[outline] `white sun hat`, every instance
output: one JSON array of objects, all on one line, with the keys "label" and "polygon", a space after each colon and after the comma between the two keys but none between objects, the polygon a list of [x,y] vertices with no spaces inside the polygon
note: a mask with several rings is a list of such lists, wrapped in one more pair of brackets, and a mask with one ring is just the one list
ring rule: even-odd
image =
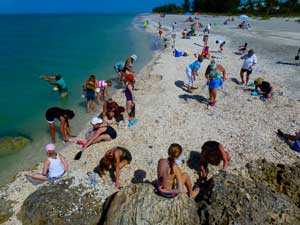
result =
[{"label": "white sun hat", "polygon": [[91,123],[92,125],[101,124],[103,122],[101,118],[95,117],[91,120],[90,124]]}]

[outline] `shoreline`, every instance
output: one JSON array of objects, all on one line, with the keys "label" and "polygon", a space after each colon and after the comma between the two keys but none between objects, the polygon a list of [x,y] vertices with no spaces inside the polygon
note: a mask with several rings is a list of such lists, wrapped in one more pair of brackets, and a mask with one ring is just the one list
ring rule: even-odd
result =
[{"label": "shoreline", "polygon": [[[99,178],[95,187],[90,186],[86,173],[94,168],[103,154],[110,148],[116,146],[123,146],[129,149],[133,156],[133,161],[121,171],[121,183],[125,186],[129,186],[137,171],[145,174],[144,180],[152,181],[156,179],[156,168],[158,159],[167,156],[167,149],[170,144],[176,142],[182,144],[187,162],[193,153],[199,153],[203,143],[208,140],[216,140],[224,144],[231,155],[232,159],[228,172],[248,177],[245,168],[246,163],[256,159],[265,158],[269,161],[289,164],[299,159],[298,154],[293,152],[273,134],[275,127],[289,129],[285,121],[300,121],[300,116],[297,109],[300,105],[297,101],[290,103],[288,96],[276,96],[269,102],[264,103],[248,94],[244,88],[233,83],[229,78],[238,78],[236,74],[241,64],[236,56],[232,56],[233,49],[229,48],[227,43],[222,57],[222,62],[229,75],[225,90],[219,91],[217,107],[208,109],[198,100],[202,97],[206,99],[208,95],[206,87],[202,88],[204,81],[203,74],[209,61],[205,59],[200,70],[200,82],[198,77],[196,83],[199,88],[192,94],[185,93],[178,85],[187,82],[185,67],[195,60],[193,54],[201,49],[195,46],[194,42],[202,43],[202,37],[197,36],[189,40],[180,39],[180,32],[177,32],[176,44],[178,48],[189,52],[189,57],[175,58],[172,54],[172,49],[168,48],[154,53],[150,62],[138,72],[143,75],[138,77],[136,85],[139,90],[136,94],[138,124],[128,129],[116,129],[118,133],[117,139],[110,142],[93,145],[83,155],[79,162],[72,159],[80,148],[76,143],[72,143],[66,147],[62,153],[71,164],[71,171],[66,174],[63,179],[74,177],[74,185],[82,185],[87,188],[95,188],[101,201],[116,191],[109,176],[105,176],[105,182]],[[15,202],[13,208],[15,213],[11,220],[3,224],[20,224],[16,217],[16,213],[20,210],[21,205],[28,195],[46,183],[39,186],[34,186],[25,179],[24,174],[29,171],[19,173],[14,181],[6,186],[7,190],[0,192],[0,197],[5,193],[10,193],[6,198]],[[118,91],[111,97],[121,105],[125,102],[123,94]],[[184,169],[191,177],[193,182],[197,179],[197,173],[185,164]],[[76,139],[81,139],[86,131],[90,127],[88,122]],[[210,167],[210,176],[217,173],[220,167]],[[215,47],[212,41],[219,35],[211,34],[209,44]],[[294,122],[292,128],[297,129],[298,123]],[[41,164],[38,164],[36,171],[41,171]],[[156,25],[158,21],[153,20],[152,24]],[[155,33],[156,26],[150,29]],[[253,77],[264,74],[256,73]],[[283,114],[289,118],[282,118]]]}]

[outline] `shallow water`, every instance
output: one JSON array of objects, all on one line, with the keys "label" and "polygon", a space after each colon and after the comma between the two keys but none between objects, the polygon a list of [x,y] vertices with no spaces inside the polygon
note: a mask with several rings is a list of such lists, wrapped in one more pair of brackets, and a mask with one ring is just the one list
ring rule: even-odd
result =
[{"label": "shallow water", "polygon": [[[131,54],[136,53],[138,57],[135,68],[140,69],[151,58],[152,52],[151,36],[138,29],[133,23],[134,15],[0,15],[0,89],[1,95],[0,102],[1,106],[0,117],[0,136],[15,135],[24,135],[30,137],[33,142],[18,153],[0,158],[0,185],[6,182],[19,170],[29,168],[35,163],[44,158],[43,146],[50,141],[48,126],[44,115],[48,107],[57,106],[74,110],[76,115],[71,122],[71,127],[76,135],[92,116],[85,113],[85,101],[81,97],[81,85],[87,78],[89,74],[95,74],[98,79],[110,79],[116,77],[112,68],[117,61],[124,60]],[[59,98],[58,93],[53,91],[53,86],[38,78],[42,74],[54,74],[61,73],[69,88],[69,97],[63,100]],[[62,143],[58,144],[63,147]]]}]

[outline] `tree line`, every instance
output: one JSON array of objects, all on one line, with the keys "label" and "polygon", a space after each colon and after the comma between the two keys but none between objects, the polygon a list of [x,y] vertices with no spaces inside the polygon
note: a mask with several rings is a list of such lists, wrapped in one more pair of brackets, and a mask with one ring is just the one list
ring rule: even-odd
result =
[{"label": "tree line", "polygon": [[152,10],[155,13],[183,13],[188,11],[210,13],[221,13],[232,14],[245,13],[253,15],[300,15],[300,1],[296,0],[288,0],[284,1],[280,0],[249,0],[245,3],[243,3],[239,0],[194,0],[190,2],[190,0],[184,0],[183,5],[169,4],[157,7]]}]

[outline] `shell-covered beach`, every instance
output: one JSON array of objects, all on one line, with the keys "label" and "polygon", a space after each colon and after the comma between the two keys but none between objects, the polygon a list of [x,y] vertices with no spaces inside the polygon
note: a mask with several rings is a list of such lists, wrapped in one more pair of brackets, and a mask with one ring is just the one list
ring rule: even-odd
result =
[{"label": "shell-covered beach", "polygon": [[[300,45],[300,24],[291,19],[272,19],[268,21],[250,20],[252,26],[251,30],[241,30],[236,28],[239,22],[238,18],[225,27],[222,22],[227,17],[200,16],[200,22],[204,24],[210,22],[217,25],[212,26],[208,42],[213,55],[217,57],[217,63],[222,64],[228,75],[228,79],[225,83],[224,88],[219,90],[216,107],[207,107],[208,90],[204,75],[206,68],[209,64],[209,60],[203,61],[196,83],[197,89],[190,94],[181,89],[188,81],[185,72],[186,67],[196,59],[194,55],[201,53],[203,44],[202,39],[203,32],[196,31],[197,36],[193,36],[189,39],[181,39],[181,33],[184,28],[188,28],[191,23],[185,22],[187,16],[173,15],[168,15],[163,20],[157,14],[138,15],[139,21],[149,20],[149,25],[145,31],[158,35],[158,23],[161,22],[164,29],[163,37],[167,38],[167,48],[156,52],[150,62],[138,73],[136,85],[136,117],[138,121],[135,126],[121,129],[113,121],[109,121],[118,133],[117,139],[110,142],[91,145],[79,161],[74,161],[75,154],[80,150],[80,146],[76,144],[76,139],[83,139],[86,132],[90,127],[89,123],[74,140],[61,152],[70,163],[71,170],[64,176],[65,180],[72,179],[71,187],[80,187],[82,195],[90,190],[96,195],[92,198],[99,199],[99,204],[116,191],[108,174],[104,180],[98,178],[95,186],[91,185],[87,173],[93,170],[107,150],[116,146],[121,146],[129,149],[133,157],[132,163],[121,170],[121,183],[125,188],[131,184],[157,180],[157,163],[159,159],[167,157],[167,149],[171,143],[179,143],[183,147],[185,155],[185,162],[194,161],[193,157],[199,154],[204,143],[209,140],[221,142],[232,157],[227,173],[239,176],[247,180],[251,180],[246,164],[256,160],[265,159],[269,162],[284,164],[291,164],[299,161],[299,154],[291,150],[276,134],[277,129],[281,129],[285,132],[293,134],[300,130],[300,92],[298,88],[300,79],[300,66],[292,65],[278,64],[277,61],[294,63],[294,57]],[[251,83],[259,76],[272,83],[274,90],[274,94],[272,98],[264,102],[257,97],[251,96],[247,87],[236,84],[235,80],[240,80],[239,73],[242,63],[240,56],[235,54],[238,46],[243,44],[246,40],[249,45],[248,49],[253,49],[258,59],[257,69],[251,75]],[[10,225],[22,224],[17,215],[20,211],[24,200],[32,193],[48,183],[35,186],[30,183],[24,175],[30,173],[38,172],[43,168],[41,163],[33,170],[19,173],[12,182],[1,189],[0,198],[11,203],[11,217],[3,224]],[[189,53],[187,57],[174,57],[172,48],[171,25],[177,21],[176,48]],[[193,183],[197,180],[198,174],[193,166],[185,164],[182,169],[191,176]],[[119,90],[112,98],[121,105],[125,104],[124,94]],[[218,52],[218,47],[214,42],[218,39],[224,39],[226,43],[223,54]],[[218,173],[221,167],[210,167],[210,177]]]}]

